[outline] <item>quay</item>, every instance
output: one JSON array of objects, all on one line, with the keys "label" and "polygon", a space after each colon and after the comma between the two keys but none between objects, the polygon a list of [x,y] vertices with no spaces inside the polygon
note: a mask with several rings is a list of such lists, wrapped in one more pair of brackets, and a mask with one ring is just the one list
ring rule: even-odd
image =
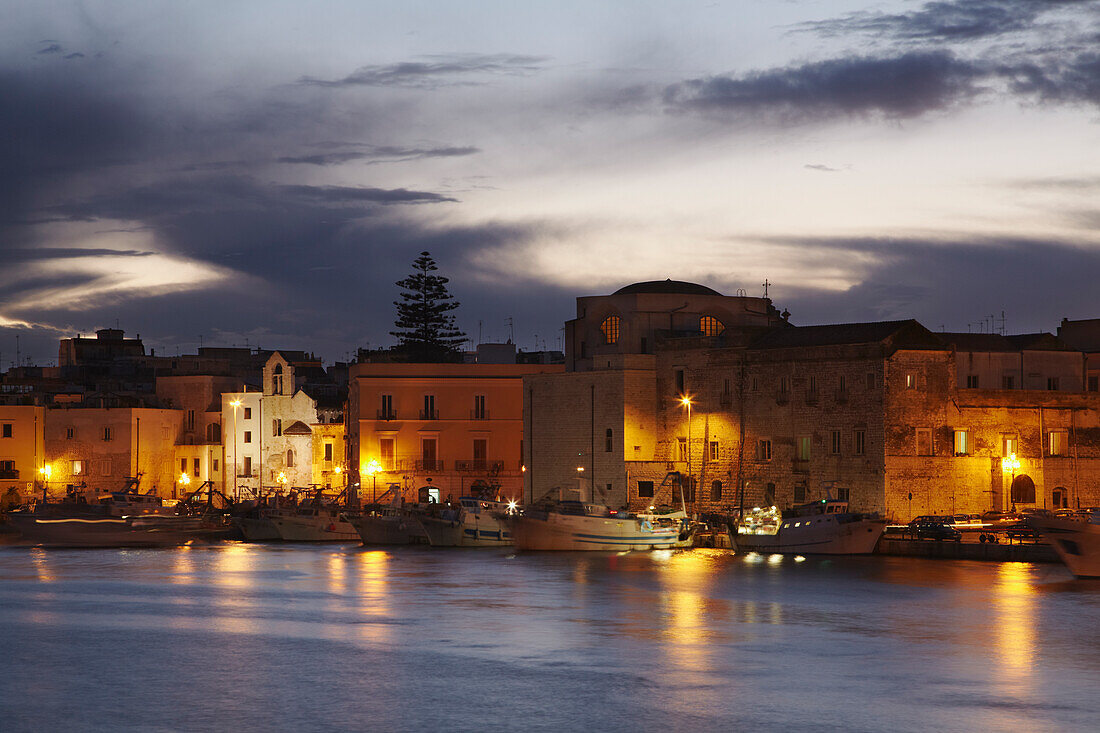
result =
[{"label": "quay", "polygon": [[883,536],[876,549],[876,554],[894,556],[926,557],[950,559],[980,560],[1002,562],[1029,562],[1060,563],[1059,558],[1051,546],[1043,542],[992,543],[940,541],[924,539],[905,539]]}]

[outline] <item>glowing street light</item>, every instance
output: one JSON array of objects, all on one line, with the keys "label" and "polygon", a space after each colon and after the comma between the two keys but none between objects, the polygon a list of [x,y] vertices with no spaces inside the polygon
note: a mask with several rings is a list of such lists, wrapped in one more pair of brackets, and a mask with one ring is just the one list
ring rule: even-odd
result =
[{"label": "glowing street light", "polygon": [[363,470],[371,475],[372,479],[372,503],[375,503],[377,499],[376,486],[376,474],[382,470],[382,466],[377,459],[372,458],[363,468]]},{"label": "glowing street light", "polygon": [[188,486],[191,482],[190,476],[186,473],[181,473],[178,479],[178,483],[182,486]]},{"label": "glowing street light", "polygon": [[[687,421],[688,425],[687,434],[686,458],[688,479],[690,484],[692,476],[691,457],[692,435],[691,436],[692,420],[692,411],[693,403],[690,395],[683,395],[680,400],[680,405],[687,408]],[[684,502],[683,491],[681,486],[681,498],[686,508],[686,502]]]},{"label": "glowing street light", "polygon": [[[1009,487],[1010,499],[1015,477],[1015,473],[1019,470],[1021,464],[1015,453],[1011,453],[1002,459],[1002,472],[1009,471],[1011,476]],[[1015,504],[1013,499],[1012,504],[1012,510],[1015,511]]]},{"label": "glowing street light", "polygon": [[233,408],[233,422],[234,444],[234,460],[233,464],[234,480],[234,498],[239,500],[238,475],[239,477],[238,460],[237,433],[237,410],[241,404],[241,399],[237,398],[229,403]]}]

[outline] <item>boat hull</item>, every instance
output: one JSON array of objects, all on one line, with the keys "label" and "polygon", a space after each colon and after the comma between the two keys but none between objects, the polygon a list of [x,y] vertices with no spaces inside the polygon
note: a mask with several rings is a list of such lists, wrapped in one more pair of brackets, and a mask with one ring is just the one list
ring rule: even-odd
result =
[{"label": "boat hull", "polygon": [[737,550],[743,552],[755,552],[771,554],[802,554],[856,555],[873,553],[885,529],[886,523],[884,519],[865,519],[849,522],[838,522],[834,517],[824,516],[810,518],[813,523],[799,521],[800,527],[781,528],[776,534],[748,534],[738,533],[731,527],[731,535]]},{"label": "boat hull", "polygon": [[1032,517],[1027,520],[1029,525],[1039,533],[1051,545],[1070,571],[1078,578],[1100,578],[1100,524],[1079,520],[1056,517]]},{"label": "boat hull", "polygon": [[428,544],[428,538],[421,524],[412,515],[363,515],[352,520],[352,524],[363,544],[370,545],[395,545]]},{"label": "boat hull", "polygon": [[10,514],[9,519],[19,531],[24,541],[35,546],[53,547],[166,547],[183,545],[196,541],[211,541],[223,539],[227,536],[226,528],[214,526],[199,517],[187,517],[148,515],[133,517],[44,517],[31,515]]},{"label": "boat hull", "polygon": [[673,549],[691,546],[691,536],[682,537],[680,532],[673,528],[658,527],[646,528],[644,524],[634,519],[621,519],[606,517],[563,515],[550,512],[546,517],[519,516],[511,520],[512,533],[515,546],[521,550],[556,551],[615,551]]},{"label": "boat hull", "polygon": [[281,516],[270,519],[279,539],[292,542],[356,542],[361,540],[354,526],[342,517],[312,516]]},{"label": "boat hull", "polygon": [[279,540],[280,536],[278,531],[270,518],[238,517],[234,521],[246,541],[266,541]]},{"label": "boat hull", "polygon": [[451,520],[435,517],[424,517],[419,520],[431,546],[456,547],[492,547],[509,546],[513,543],[511,530],[507,524],[496,518],[471,514],[466,514],[462,519]]}]

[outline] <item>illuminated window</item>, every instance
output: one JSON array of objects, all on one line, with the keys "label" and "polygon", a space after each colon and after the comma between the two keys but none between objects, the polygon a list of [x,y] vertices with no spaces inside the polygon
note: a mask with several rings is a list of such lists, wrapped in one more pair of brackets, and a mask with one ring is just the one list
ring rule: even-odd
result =
[{"label": "illuminated window", "polygon": [[71,467],[71,472],[73,476],[79,475],[83,473],[83,462],[80,460],[73,460]]},{"label": "illuminated window", "polygon": [[906,389],[910,389],[915,388],[916,384],[916,374],[909,373],[905,375],[905,385]]},{"label": "illuminated window", "polygon": [[1002,456],[1006,457],[1010,455],[1017,454],[1019,451],[1018,436],[1015,434],[1006,434],[1002,436]]},{"label": "illuminated window", "polygon": [[679,453],[678,461],[688,461],[688,444],[686,438],[678,438],[678,455]]},{"label": "illuminated window", "polygon": [[757,447],[757,459],[765,461],[770,461],[772,457],[772,445],[770,440],[759,440]]},{"label": "illuminated window", "polygon": [[1048,446],[1050,456],[1062,456],[1067,455],[1068,435],[1066,431],[1053,431],[1049,433]]},{"label": "illuminated window", "polygon": [[712,316],[707,315],[700,318],[700,330],[704,336],[719,336],[724,330],[724,326],[720,320]]},{"label": "illuminated window", "polygon": [[709,441],[709,461],[717,461],[719,458],[719,445],[718,441]]},{"label": "illuminated window", "polygon": [[797,439],[796,445],[797,451],[797,459],[805,461],[810,459],[811,455],[811,442],[812,440],[810,436],[802,436]]},{"label": "illuminated window", "polygon": [[604,336],[605,343],[610,344],[614,344],[618,342],[620,334],[620,325],[621,319],[617,316],[608,316],[601,324],[600,329]]},{"label": "illuminated window", "polygon": [[956,455],[967,455],[969,452],[969,448],[968,431],[964,429],[956,429],[954,432],[954,451]]}]

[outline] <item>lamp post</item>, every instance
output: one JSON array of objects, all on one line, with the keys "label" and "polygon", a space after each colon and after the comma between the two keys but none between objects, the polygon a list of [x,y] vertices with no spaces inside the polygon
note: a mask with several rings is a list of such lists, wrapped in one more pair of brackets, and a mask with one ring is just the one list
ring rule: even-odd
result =
[{"label": "lamp post", "polygon": [[241,399],[237,398],[229,403],[233,408],[233,422],[234,444],[234,460],[233,464],[234,480],[234,500],[239,500],[239,490],[238,483],[239,471],[237,465],[238,461],[237,432],[237,410],[241,404]]},{"label": "lamp post", "polygon": [[184,493],[191,482],[190,477],[186,472],[181,472],[181,473],[177,481],[180,488],[178,493]]},{"label": "lamp post", "polygon": [[[1002,471],[1009,471],[1011,476],[1009,487],[1010,499],[1016,471],[1020,468],[1020,462],[1015,453],[1011,453],[1002,459]],[[1013,499],[1012,504],[1012,511],[1015,512],[1015,504]]]},{"label": "lamp post", "polygon": [[376,473],[382,469],[381,465],[377,460],[372,458],[366,465],[365,470],[372,476],[372,503],[376,503],[377,499],[376,486]]},{"label": "lamp post", "polygon": [[47,463],[42,466],[39,471],[43,478],[43,501],[48,500],[48,485],[52,472],[52,466]]},{"label": "lamp post", "polygon": [[[691,444],[692,410],[693,404],[689,395],[685,395],[681,397],[680,403],[687,408],[687,421],[688,425],[687,436],[686,457],[689,491],[691,490],[692,473],[692,469],[690,460],[691,456]],[[686,504],[682,491],[681,501]]]}]

